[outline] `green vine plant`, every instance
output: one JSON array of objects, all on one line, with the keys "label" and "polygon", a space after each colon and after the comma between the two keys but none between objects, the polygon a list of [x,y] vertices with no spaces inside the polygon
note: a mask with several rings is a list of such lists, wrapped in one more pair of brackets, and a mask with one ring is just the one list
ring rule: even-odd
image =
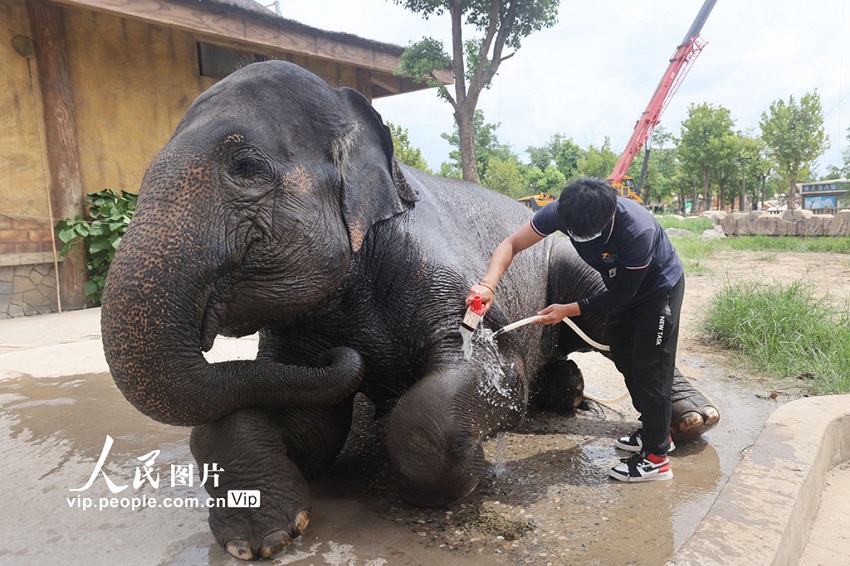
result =
[{"label": "green vine plant", "polygon": [[85,217],[78,215],[73,219],[60,219],[55,228],[56,236],[64,243],[59,255],[65,257],[78,240],[82,239],[85,245],[87,260],[88,281],[85,286],[85,291],[89,304],[93,306],[100,306],[106,277],[112,260],[136,208],[137,195],[124,191],[118,192],[112,189],[105,189],[99,192],[87,194],[84,204],[87,211]]}]

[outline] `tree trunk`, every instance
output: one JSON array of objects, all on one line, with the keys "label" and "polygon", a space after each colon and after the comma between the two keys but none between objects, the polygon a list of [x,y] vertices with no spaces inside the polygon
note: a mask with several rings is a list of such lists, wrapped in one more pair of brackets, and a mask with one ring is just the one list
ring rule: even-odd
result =
[{"label": "tree trunk", "polygon": [[452,35],[453,53],[452,62],[455,79],[455,107],[454,117],[458,127],[462,175],[464,180],[475,183],[480,183],[477,168],[477,162],[475,154],[474,119],[475,106],[477,102],[477,93],[468,93],[466,83],[462,31],[462,17],[463,9],[462,2],[455,1],[450,4],[449,9],[452,25]]},{"label": "tree trunk", "polygon": [[787,202],[789,210],[794,210],[796,207],[796,190],[797,180],[796,175],[791,175],[790,183]]},{"label": "tree trunk", "polygon": [[745,190],[745,184],[743,180],[742,182],[742,186],[740,196],[739,208],[743,213],[745,210],[746,199]]},{"label": "tree trunk", "polygon": [[704,167],[703,172],[703,199],[699,209],[700,214],[704,210],[710,210],[711,208],[709,198],[709,171],[708,167]]},{"label": "tree trunk", "polygon": [[[72,218],[83,213],[83,195],[75,121],[75,107],[72,88],[69,76],[61,9],[37,0],[26,2],[35,45],[38,71],[44,103],[44,124],[48,163],[51,177],[49,190],[53,220]],[[86,305],[85,286],[87,278],[85,252],[82,245],[76,245],[59,265],[57,284],[60,290],[61,306],[63,310],[83,309]]]},{"label": "tree trunk", "polygon": [[692,199],[691,214],[695,214],[697,211],[697,195],[696,182],[692,180],[691,195]]},{"label": "tree trunk", "polygon": [[475,153],[473,116],[474,108],[472,113],[469,112],[465,104],[455,112],[455,117],[458,127],[460,145],[463,179],[476,184],[480,182],[477,167],[477,161]]}]

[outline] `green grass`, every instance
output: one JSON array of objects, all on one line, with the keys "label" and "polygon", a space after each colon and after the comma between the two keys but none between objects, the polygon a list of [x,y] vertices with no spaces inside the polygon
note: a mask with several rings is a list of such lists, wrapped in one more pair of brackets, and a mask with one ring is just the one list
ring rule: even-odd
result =
[{"label": "green grass", "polygon": [[688,237],[686,238],[672,238],[671,241],[682,262],[686,275],[700,275],[708,273],[709,269],[704,262],[722,245],[722,240],[703,240],[699,238]]},{"label": "green grass", "polygon": [[778,237],[764,236],[736,236],[718,240],[704,240],[698,237],[670,238],[684,266],[686,275],[701,275],[709,271],[705,263],[717,250],[749,251],[764,252],[757,261],[776,261],[778,252],[809,252],[850,254],[850,237],[805,237],[783,236]]},{"label": "green grass", "polygon": [[813,298],[810,287],[800,283],[766,285],[761,282],[727,283],[710,304],[703,328],[710,338],[724,348],[744,354],[760,369],[779,378],[797,378],[805,380],[813,393],[820,394],[850,392],[850,304],[834,305],[829,298],[822,300]]},{"label": "green grass", "polygon": [[699,235],[705,230],[711,229],[713,224],[711,219],[706,217],[675,217],[672,215],[660,215],[655,217],[664,229],[673,228],[689,230]]},{"label": "green grass", "polygon": [[787,236],[739,236],[728,238],[724,240],[728,247],[735,250],[767,251],[838,253],[850,254],[850,237],[809,237]]}]

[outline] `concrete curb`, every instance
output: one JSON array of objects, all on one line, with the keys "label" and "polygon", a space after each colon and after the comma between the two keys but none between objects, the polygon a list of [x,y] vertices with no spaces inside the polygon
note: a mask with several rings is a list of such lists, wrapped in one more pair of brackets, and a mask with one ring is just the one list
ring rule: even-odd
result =
[{"label": "concrete curb", "polygon": [[796,565],[801,557],[819,506],[827,472],[836,465],[850,458],[850,394],[799,399],[780,407],[770,416],[757,440],[749,450],[694,533],[668,562],[668,566],[748,564],[753,565]]}]

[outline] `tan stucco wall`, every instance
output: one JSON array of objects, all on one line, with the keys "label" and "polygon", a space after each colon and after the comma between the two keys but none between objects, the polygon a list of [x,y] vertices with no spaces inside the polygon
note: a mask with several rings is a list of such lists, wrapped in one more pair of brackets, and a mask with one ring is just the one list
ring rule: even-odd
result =
[{"label": "tan stucco wall", "polygon": [[[145,171],[152,160],[169,138],[180,119],[196,96],[214,84],[216,80],[199,75],[196,42],[211,40],[199,35],[100,13],[64,8],[66,44],[76,111],[76,120],[83,186],[86,193],[112,187],[137,193]],[[271,58],[287,59],[309,68],[335,85],[357,86],[355,74],[341,71],[340,65],[233,44],[234,48],[261,53]]]},{"label": "tan stucco wall", "polygon": [[33,58],[30,63],[34,88],[30,94],[27,61],[13,50],[12,41],[16,35],[31,36],[25,3],[21,0],[0,0],[0,133],[0,214],[42,217],[47,217],[47,200],[45,175],[49,178],[49,172],[43,172],[41,158],[42,152],[39,137],[41,130],[37,123],[41,121],[42,105],[36,65]]},{"label": "tan stucco wall", "polygon": [[[82,189],[83,194],[109,188],[138,192],[145,170],[168,139],[193,99],[216,81],[199,75],[196,42],[224,43],[202,35],[89,10],[52,5],[62,16],[68,76],[71,86]],[[16,303],[18,295],[29,301],[12,283],[23,277],[18,271],[52,261],[52,235],[47,189],[51,184],[44,128],[44,109],[35,57],[28,62],[13,50],[14,36],[33,37],[25,0],[0,0],[0,179],[0,267],[6,269],[0,282],[0,312],[12,316],[29,313],[25,305]],[[331,85],[358,87],[358,74],[352,66],[233,43],[232,47],[294,62],[324,77]],[[39,278],[37,285],[43,285],[46,277],[40,271],[32,276]],[[34,308],[53,308],[52,304],[39,305],[26,303]]]},{"label": "tan stucco wall", "polygon": [[195,37],[186,33],[99,13],[65,9],[64,17],[69,69],[76,107],[76,121],[83,188],[87,193],[112,188],[137,192],[146,168],[159,150],[167,141],[185,111],[197,95],[216,81],[198,75]]}]

